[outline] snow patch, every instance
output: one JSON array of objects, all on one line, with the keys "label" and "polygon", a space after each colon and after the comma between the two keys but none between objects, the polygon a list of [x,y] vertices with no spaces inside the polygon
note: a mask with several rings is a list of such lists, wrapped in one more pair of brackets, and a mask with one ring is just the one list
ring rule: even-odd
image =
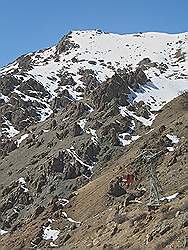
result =
[{"label": "snow patch", "polygon": [[1,229],[0,230],[0,235],[3,235],[8,233],[8,231]]},{"label": "snow patch", "polygon": [[62,198],[60,198],[58,199],[62,206],[65,207],[69,202],[69,200]]},{"label": "snow patch", "polygon": [[166,137],[171,140],[173,144],[175,144],[179,143],[180,139],[181,138],[179,138],[175,135],[173,135],[167,134]]},{"label": "snow patch", "polygon": [[0,100],[4,100],[5,104],[6,103],[8,102],[10,98],[6,96],[1,93],[0,94]]},{"label": "snow patch", "polygon": [[6,128],[2,128],[2,132],[4,131],[9,135],[6,135],[10,138],[13,137],[19,133],[21,131],[16,130],[13,126],[10,121],[6,119],[4,122],[4,123],[6,126]]},{"label": "snow patch", "polygon": [[17,147],[19,147],[22,141],[26,139],[29,135],[30,134],[25,134],[21,136],[20,139],[17,140]]},{"label": "snow patch", "polygon": [[43,129],[43,132],[46,133],[50,131],[49,129]]},{"label": "snow patch", "polygon": [[[118,137],[120,142],[123,146],[126,146],[130,144],[134,141],[135,141],[141,137],[139,135],[135,136],[132,136],[128,133],[123,133],[118,135],[120,136]],[[126,139],[127,136],[131,138],[130,139]]]},{"label": "snow patch", "polygon": [[94,110],[91,106],[86,103],[85,103],[88,108],[89,108],[89,112],[92,113]]},{"label": "snow patch", "polygon": [[180,194],[178,192],[174,194],[169,196],[162,197],[160,200],[162,201],[167,200],[169,202],[175,199],[176,199],[176,197]]},{"label": "snow patch", "polygon": [[98,143],[98,137],[95,129],[93,129],[89,128],[86,132],[87,134],[91,134],[92,135],[91,139],[94,143]]},{"label": "snow patch", "polygon": [[167,149],[169,152],[173,152],[174,151],[174,147],[167,147]]},{"label": "snow patch", "polygon": [[76,160],[82,165],[86,167],[90,170],[92,170],[93,166],[87,164],[82,161],[75,152],[71,149],[66,149],[69,154],[73,157],[76,159],[74,160]]},{"label": "snow patch", "polygon": [[84,131],[85,126],[87,121],[86,119],[83,119],[78,122],[78,123],[83,131]]},{"label": "snow patch", "polygon": [[55,241],[58,237],[60,232],[60,230],[55,229],[51,229],[51,225],[47,226],[49,227],[43,227],[43,239],[46,240],[51,240]]},{"label": "snow patch", "polygon": [[66,212],[62,212],[62,214],[66,220],[67,219],[69,222],[74,223],[79,225],[82,223],[77,221],[76,221],[69,217],[68,216]]},{"label": "snow patch", "polygon": [[136,120],[140,122],[145,126],[151,126],[155,118],[155,115],[151,113],[150,116],[150,117],[151,118],[147,119],[141,116],[137,116],[133,111],[129,111],[126,106],[122,107],[124,106],[121,106],[119,107],[120,113],[123,117],[128,116],[129,116],[136,119]]},{"label": "snow patch", "polygon": [[151,80],[152,82],[147,83],[141,86],[140,86],[138,90],[132,92],[129,96],[130,102],[133,98],[135,102],[139,103],[138,102],[142,101],[149,106],[151,111],[159,111],[164,105],[172,100],[178,96],[183,92],[188,89],[188,81],[185,79],[178,79],[174,80],[168,79],[164,76],[159,76],[161,77],[152,77]]},{"label": "snow patch", "polygon": [[50,242],[50,246],[53,247],[58,247],[58,245],[53,243],[54,242]]},{"label": "snow patch", "polygon": [[19,183],[21,188],[22,188],[25,193],[29,191],[28,190],[26,182],[24,178],[22,177],[21,176],[18,180]]}]

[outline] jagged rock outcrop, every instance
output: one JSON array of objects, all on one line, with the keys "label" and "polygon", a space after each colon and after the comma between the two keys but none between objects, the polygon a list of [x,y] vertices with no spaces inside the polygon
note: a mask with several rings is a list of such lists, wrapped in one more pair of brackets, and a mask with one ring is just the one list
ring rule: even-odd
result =
[{"label": "jagged rock outcrop", "polygon": [[79,72],[79,73],[81,76],[79,80],[83,82],[86,86],[84,92],[85,90],[85,95],[87,95],[91,94],[94,89],[99,85],[99,81],[97,79],[94,71],[90,69],[84,69],[86,70],[81,69]]},{"label": "jagged rock outcrop", "polygon": [[57,45],[56,47],[57,51],[57,52],[55,53],[60,54],[64,52],[66,52],[74,48],[78,48],[79,46],[80,45],[76,44],[75,43],[70,41],[71,36],[71,32],[70,32],[65,36],[63,37]]},{"label": "jagged rock outcrop", "polygon": [[74,123],[73,128],[73,136],[75,137],[81,135],[83,131],[79,124],[78,123]]},{"label": "jagged rock outcrop", "polygon": [[17,148],[17,142],[13,141],[15,140],[9,139],[5,139],[1,138],[0,143],[0,155],[1,157],[5,157],[7,154],[11,152]]},{"label": "jagged rock outcrop", "polygon": [[104,82],[95,89],[92,93],[91,98],[93,102],[93,103],[97,108],[102,107],[104,108],[106,104],[112,101],[113,100],[117,100],[119,104],[123,106],[128,104],[128,94],[130,94],[130,89],[136,90],[139,86],[138,84],[142,84],[147,83],[148,79],[144,72],[139,68],[136,69],[136,70],[132,72],[128,72],[125,70],[118,70],[117,73],[105,82]]},{"label": "jagged rock outcrop", "polygon": [[32,65],[32,57],[29,55],[24,55],[20,57],[16,60],[18,60],[18,64],[20,64],[18,66],[22,71],[29,70],[33,68]]},{"label": "jagged rock outcrop", "polygon": [[0,87],[1,93],[5,95],[6,96],[8,96],[15,88],[17,86],[22,82],[14,77],[15,76],[9,75],[5,75],[7,76],[1,76],[0,79]]},{"label": "jagged rock outcrop", "polygon": [[43,98],[45,97],[50,98],[50,94],[49,93],[41,83],[31,78],[30,79],[24,82],[21,82],[21,83],[17,89],[26,95],[28,95],[32,97],[37,98],[35,97]]},{"label": "jagged rock outcrop", "polygon": [[126,192],[125,188],[122,187],[121,184],[120,180],[118,179],[114,180],[113,179],[110,183],[108,193],[113,196],[118,197],[122,195],[126,194]]}]

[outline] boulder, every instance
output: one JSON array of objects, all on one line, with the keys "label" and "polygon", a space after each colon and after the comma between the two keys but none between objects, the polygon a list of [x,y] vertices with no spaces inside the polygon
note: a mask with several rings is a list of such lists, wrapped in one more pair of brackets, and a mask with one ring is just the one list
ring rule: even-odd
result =
[{"label": "boulder", "polygon": [[122,195],[126,194],[126,190],[122,187],[119,180],[117,178],[116,180],[112,180],[110,183],[108,193],[113,196],[118,197]]},{"label": "boulder", "polygon": [[73,126],[73,136],[75,137],[81,135],[83,131],[82,130],[82,129],[79,124],[75,122]]},{"label": "boulder", "polygon": [[81,175],[80,168],[81,166],[78,164],[71,165],[71,164],[66,168],[64,174],[65,172],[65,177],[63,178],[68,179],[73,179]]}]

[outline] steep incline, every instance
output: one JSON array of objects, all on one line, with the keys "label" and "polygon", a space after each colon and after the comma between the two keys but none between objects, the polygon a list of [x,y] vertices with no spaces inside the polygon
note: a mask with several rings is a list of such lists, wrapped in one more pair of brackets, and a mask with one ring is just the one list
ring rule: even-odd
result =
[{"label": "steep incline", "polygon": [[[1,187],[0,198],[0,247],[14,248],[45,247],[66,246],[71,249],[97,248],[102,249],[119,249],[118,246],[127,249],[140,246],[158,249],[158,236],[164,234],[164,246],[184,246],[178,243],[179,237],[181,242],[186,231],[187,163],[187,132],[188,48],[188,33],[173,35],[158,33],[142,33],[130,35],[117,35],[96,30],[94,31],[75,31],[68,34],[55,46],[22,56],[0,70],[0,183]],[[160,218],[163,206],[154,215],[146,210],[149,193],[149,186],[147,165],[143,155],[161,153],[156,162],[157,173],[164,189],[161,198],[174,194],[176,214],[171,215],[163,224]],[[134,174],[134,185],[129,187],[121,180],[126,173]],[[164,212],[167,217],[171,210],[170,206],[164,204]],[[179,228],[175,227],[176,222],[181,224]],[[154,231],[159,222],[160,228]],[[176,196],[180,197],[176,202]]]},{"label": "steep incline", "polygon": [[[188,142],[187,138],[188,130],[187,124],[188,120],[188,96],[185,94],[164,107],[163,111],[159,114],[150,131],[128,147],[118,158],[114,158],[100,169],[100,174],[96,172],[93,179],[85,182],[83,187],[78,188],[78,182],[82,180],[78,178],[71,180],[77,180],[77,189],[65,178],[66,186],[63,182],[63,174],[55,169],[54,173],[49,172],[44,176],[45,169],[40,162],[38,166],[25,164],[28,171],[20,168],[21,161],[16,158],[16,150],[10,156],[5,158],[7,162],[1,163],[1,168],[12,170],[12,178],[21,177],[13,182],[3,190],[3,196],[1,208],[3,229],[1,231],[2,236],[0,244],[4,249],[61,247],[58,249],[159,249],[183,249],[188,245],[186,236],[188,232],[187,214],[188,208],[187,200],[188,194],[187,180],[188,176]],[[143,153],[150,151],[156,153],[161,152],[160,157],[154,160],[157,171],[157,175],[162,186],[160,191],[161,203],[156,209],[148,211],[147,207],[150,192],[149,177],[146,163],[142,157]],[[132,173],[137,177],[134,183],[128,187],[122,181],[117,185],[113,185],[127,173]],[[24,161],[30,156],[29,150],[36,151],[35,145],[29,149],[22,144],[21,156]],[[5,173],[2,178],[6,184],[11,182]],[[41,161],[40,157],[35,156],[33,160]],[[38,156],[41,150],[40,146],[37,150]],[[10,162],[16,162],[16,168]],[[54,152],[58,149],[55,144]],[[70,190],[68,196],[66,188]],[[43,172],[43,178],[40,177]]]}]

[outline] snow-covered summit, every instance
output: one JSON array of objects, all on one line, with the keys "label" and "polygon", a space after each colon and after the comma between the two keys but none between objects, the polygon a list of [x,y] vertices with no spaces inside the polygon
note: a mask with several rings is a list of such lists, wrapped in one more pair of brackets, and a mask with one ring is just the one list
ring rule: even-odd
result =
[{"label": "snow-covered summit", "polygon": [[[152,32],[122,35],[110,33],[106,33],[99,30],[88,30],[86,31],[75,31],[71,32],[61,39],[57,45],[47,49],[37,51],[21,57],[0,70],[0,78],[14,77],[18,82],[11,84],[0,84],[0,100],[2,104],[8,103],[12,95],[17,95],[25,102],[38,103],[37,112],[41,120],[45,120],[52,112],[52,108],[50,102],[61,93],[66,93],[66,97],[72,100],[81,100],[84,96],[84,91],[87,85],[83,78],[82,72],[90,69],[95,76],[97,82],[101,83],[107,79],[112,77],[119,69],[126,69],[134,71],[138,66],[142,69],[150,81],[136,90],[132,90],[129,97],[131,101],[143,101],[153,110],[159,110],[163,105],[177,96],[188,88],[188,33],[175,34],[171,34]],[[4,88],[8,88],[11,86],[10,91]]]}]

